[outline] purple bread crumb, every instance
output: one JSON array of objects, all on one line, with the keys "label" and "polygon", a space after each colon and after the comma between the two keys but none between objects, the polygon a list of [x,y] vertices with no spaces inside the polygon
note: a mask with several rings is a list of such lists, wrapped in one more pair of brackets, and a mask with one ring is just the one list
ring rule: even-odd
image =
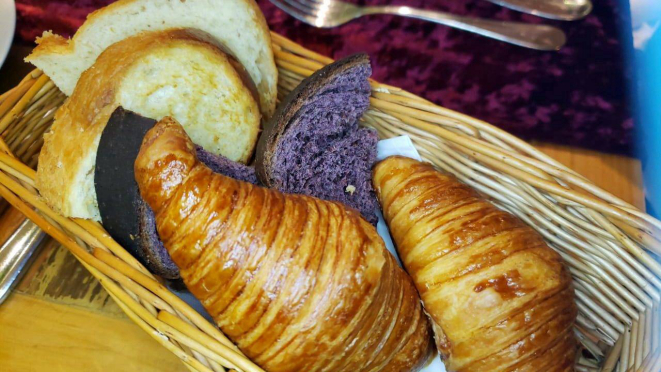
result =
[{"label": "purple bread crumb", "polygon": [[147,262],[153,273],[168,279],[178,279],[180,275],[179,270],[172,260],[162,242],[157,232],[155,218],[153,210],[141,198],[137,206],[139,217],[139,244],[143,252],[143,257]]},{"label": "purple bread crumb", "polygon": [[[153,210],[142,200],[137,207],[140,215],[139,226],[139,234],[140,244],[144,252],[145,259],[151,263],[154,268],[159,268],[154,273],[168,279],[179,279],[179,268],[175,265],[166,249],[161,241],[157,231],[155,218]],[[232,161],[223,156],[214,154],[206,151],[201,146],[196,146],[197,158],[214,172],[239,180],[255,184],[257,184],[257,178],[254,168],[249,166]]]},{"label": "purple bread crumb", "polygon": [[256,173],[254,167],[249,166],[230,160],[223,156],[214,154],[204,150],[201,146],[196,146],[197,158],[214,172],[242,181],[248,182],[254,184],[258,184]]},{"label": "purple bread crumb", "polygon": [[375,225],[379,221],[376,213],[378,205],[371,180],[371,169],[376,160],[376,145],[378,137],[374,129],[358,128],[358,120],[368,108],[371,89],[368,80],[371,70],[369,64],[361,64],[335,77],[307,99],[289,124],[287,130],[280,138],[279,143],[274,153],[272,174],[275,188],[288,193],[297,193],[340,202],[357,210],[371,223]]},{"label": "purple bread crumb", "polygon": [[379,221],[376,212],[379,207],[372,184],[371,169],[376,160],[376,145],[378,138],[376,131],[370,128],[360,128],[331,143],[325,150],[323,155],[315,158],[304,158],[301,168],[305,170],[299,176],[301,182],[294,183],[295,192],[308,195],[322,194],[326,199],[337,201],[357,209],[370,223],[375,224]]}]

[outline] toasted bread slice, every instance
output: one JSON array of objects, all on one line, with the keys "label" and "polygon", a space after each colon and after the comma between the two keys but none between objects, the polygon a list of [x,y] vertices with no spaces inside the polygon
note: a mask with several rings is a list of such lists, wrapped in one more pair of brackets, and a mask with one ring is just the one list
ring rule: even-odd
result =
[{"label": "toasted bread slice", "polygon": [[58,111],[51,129],[44,137],[44,145],[40,155],[36,182],[41,195],[47,203],[65,216],[100,220],[93,180],[96,155],[100,136],[112,112],[119,106],[157,120],[165,116],[172,116],[180,122],[194,141],[208,151],[225,156],[234,161],[245,162],[251,157],[260,128],[260,116],[257,101],[225,53],[218,48],[201,40],[193,33],[182,30],[148,33],[126,39],[107,48],[99,57],[94,65],[83,73],[71,96]]},{"label": "toasted bread slice", "polygon": [[277,93],[277,73],[272,52],[270,34],[262,13],[253,0],[120,0],[91,14],[72,39],[68,40],[58,35],[47,32],[37,40],[39,46],[25,59],[46,73],[66,95],[71,95],[82,73],[93,65],[98,56],[108,47],[126,38],[147,31],[161,31],[171,29],[185,29],[200,30],[207,34],[216,42],[220,44],[244,66],[258,90],[261,110],[265,117],[270,117],[275,108]]}]

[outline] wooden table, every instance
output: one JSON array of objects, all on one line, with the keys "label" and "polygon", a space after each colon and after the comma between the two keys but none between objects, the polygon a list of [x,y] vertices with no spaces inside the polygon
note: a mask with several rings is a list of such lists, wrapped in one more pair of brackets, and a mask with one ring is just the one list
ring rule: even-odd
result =
[{"label": "wooden table", "polygon": [[[63,371],[186,371],[185,367],[171,354],[159,345],[129,320],[90,274],[63,247],[49,239],[43,245],[27,272],[14,291],[0,308],[0,371],[46,371],[50,372]],[[640,165],[636,159],[555,145],[536,143],[537,147],[564,164],[584,175],[598,185],[619,197],[641,208],[644,204]],[[0,70],[0,76],[10,76],[18,78],[23,76],[22,69],[29,70],[20,63],[20,55],[26,53],[26,47],[16,46],[10,57],[10,62]],[[22,220],[22,216],[12,209],[0,218],[0,242],[4,242]]]}]

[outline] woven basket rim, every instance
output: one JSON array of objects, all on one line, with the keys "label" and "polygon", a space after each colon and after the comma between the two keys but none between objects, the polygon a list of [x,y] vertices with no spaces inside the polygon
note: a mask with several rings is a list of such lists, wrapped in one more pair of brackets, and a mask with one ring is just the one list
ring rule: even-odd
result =
[{"label": "woven basket rim", "polygon": [[[592,354],[591,358],[583,357],[577,361],[576,370],[595,371],[600,364],[603,371],[621,370],[660,371],[661,367],[659,306],[661,299],[661,266],[650,254],[661,255],[661,222],[595,185],[585,178],[518,138],[485,122],[439,106],[399,88],[373,81],[370,108],[363,119],[363,125],[376,128],[382,138],[404,133],[410,136],[424,159],[449,172],[491,198],[500,207],[518,216],[538,230],[555,250],[560,253],[572,271],[580,312],[575,331],[584,348]],[[94,275],[129,317],[194,371],[220,371],[226,368],[252,372],[262,370],[244,356],[222,333],[160,284],[156,278],[107,235],[98,223],[61,217],[40,200],[34,184],[36,157],[41,146],[40,139],[51,123],[55,112],[65,98],[46,75],[35,69],[14,88],[0,96],[0,188],[0,195],[62,244]],[[273,48],[280,77],[278,84],[280,98],[313,72],[333,61],[272,32]]]}]

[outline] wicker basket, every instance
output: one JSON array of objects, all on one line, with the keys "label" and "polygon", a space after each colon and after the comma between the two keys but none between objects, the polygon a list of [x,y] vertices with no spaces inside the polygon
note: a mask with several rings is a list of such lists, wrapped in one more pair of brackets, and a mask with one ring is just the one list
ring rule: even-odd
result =
[{"label": "wicker basket", "polygon": [[[502,208],[518,216],[538,230],[566,261],[573,275],[577,303],[580,310],[574,331],[584,348],[576,364],[576,371],[661,371],[659,302],[661,286],[661,266],[648,252],[661,256],[661,222],[608,193],[522,141],[486,123],[440,107],[400,89],[373,82],[371,105],[362,124],[376,128],[382,138],[408,134],[424,159],[455,175],[489,197]],[[100,282],[130,318],[160,343],[179,357],[191,371],[262,371],[239,351],[219,330],[167,289],[126,251],[108,236],[100,225],[91,221],[64,218],[47,207],[37,196],[34,181],[37,156],[43,142],[42,136],[52,122],[54,113],[66,98],[41,71],[34,71],[16,87],[0,96],[0,175],[0,195],[72,252]],[[308,50],[276,34],[272,34],[279,75],[279,96],[280,100],[305,77],[331,60]]]}]

